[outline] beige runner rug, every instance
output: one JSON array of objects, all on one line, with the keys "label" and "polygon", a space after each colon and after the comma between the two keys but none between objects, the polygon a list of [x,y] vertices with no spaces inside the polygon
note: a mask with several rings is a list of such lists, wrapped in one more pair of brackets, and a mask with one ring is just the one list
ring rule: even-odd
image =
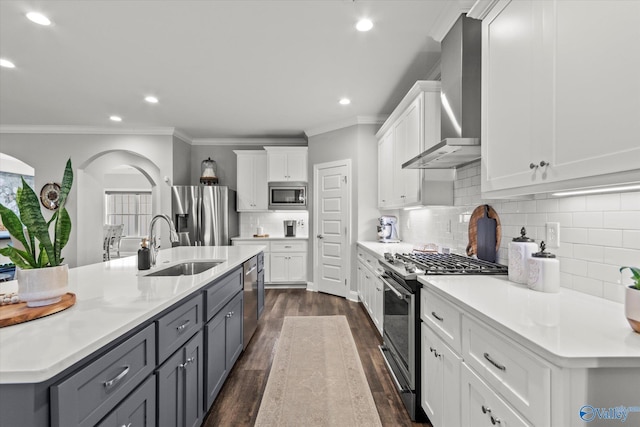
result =
[{"label": "beige runner rug", "polygon": [[347,320],[344,316],[301,316],[299,317],[285,317],[273,364],[269,376],[255,425],[260,427],[269,426],[382,426]]}]

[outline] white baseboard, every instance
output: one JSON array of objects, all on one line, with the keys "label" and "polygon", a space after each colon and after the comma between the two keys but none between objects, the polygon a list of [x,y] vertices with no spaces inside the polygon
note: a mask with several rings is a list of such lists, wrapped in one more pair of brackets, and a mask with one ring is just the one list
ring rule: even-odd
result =
[{"label": "white baseboard", "polygon": [[265,284],[265,289],[304,289],[308,286],[307,285],[303,283],[268,283],[270,284]]},{"label": "white baseboard", "polygon": [[359,302],[358,292],[356,291],[350,290],[348,296],[347,294],[347,299],[351,301],[358,302]]},{"label": "white baseboard", "polygon": [[318,292],[318,290],[316,286],[315,286],[313,282],[307,282],[307,290],[310,291],[314,292]]}]

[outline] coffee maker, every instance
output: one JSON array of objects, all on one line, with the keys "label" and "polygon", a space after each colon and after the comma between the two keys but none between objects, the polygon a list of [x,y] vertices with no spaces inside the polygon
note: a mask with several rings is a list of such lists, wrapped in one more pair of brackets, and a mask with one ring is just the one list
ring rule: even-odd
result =
[{"label": "coffee maker", "polygon": [[295,237],[296,235],[296,225],[297,221],[295,220],[284,220],[284,236],[287,237]]},{"label": "coffee maker", "polygon": [[380,225],[377,226],[379,239],[378,238],[379,242],[390,243],[395,243],[400,242],[398,234],[397,225],[397,217],[393,216],[385,216],[380,216],[379,221]]}]

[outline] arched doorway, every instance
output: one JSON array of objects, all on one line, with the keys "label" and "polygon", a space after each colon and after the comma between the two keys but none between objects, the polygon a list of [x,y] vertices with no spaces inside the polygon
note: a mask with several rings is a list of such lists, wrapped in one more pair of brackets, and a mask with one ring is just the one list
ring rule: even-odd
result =
[{"label": "arched doorway", "polygon": [[114,171],[125,170],[132,174],[131,169],[135,170],[140,182],[146,182],[145,187],[150,189],[151,195],[151,216],[162,211],[162,198],[170,198],[170,189],[157,185],[162,181],[159,167],[149,159],[134,152],[122,150],[113,150],[97,153],[77,168],[77,193],[78,207],[77,230],[78,266],[99,262],[103,261],[103,226],[105,222],[106,203],[105,190],[108,186],[109,179]]}]

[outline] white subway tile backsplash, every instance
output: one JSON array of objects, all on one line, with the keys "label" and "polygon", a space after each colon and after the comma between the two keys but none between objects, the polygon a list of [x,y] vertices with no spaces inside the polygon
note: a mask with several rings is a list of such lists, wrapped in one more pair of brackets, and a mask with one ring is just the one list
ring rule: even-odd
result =
[{"label": "white subway tile backsplash", "polygon": [[604,298],[615,302],[624,303],[625,297],[625,293],[624,286],[620,284],[616,283],[604,282],[603,285],[604,294]]},{"label": "white subway tile backsplash", "polygon": [[640,192],[632,192],[630,193],[623,193],[619,196],[621,196],[621,210],[631,210],[640,211]]},{"label": "white subway tile backsplash", "polygon": [[574,197],[570,197],[558,199],[558,212],[581,212],[586,210],[586,200],[585,196],[576,196]]},{"label": "white subway tile backsplash", "polygon": [[603,212],[573,212],[573,227],[596,228],[603,228]]},{"label": "white subway tile backsplash", "polygon": [[620,280],[620,276],[619,267],[614,265],[589,262],[587,270],[588,276],[591,278],[614,283]]},{"label": "white subway tile backsplash", "polygon": [[579,244],[575,244],[573,251],[573,256],[578,259],[597,262],[604,262],[604,256],[605,248],[600,246]]},{"label": "white subway tile backsplash", "polygon": [[[502,239],[497,258],[499,263],[508,264],[508,245],[513,237],[519,236],[521,227],[525,225],[528,235],[538,243],[545,238],[545,222],[559,222],[561,229],[561,243],[559,248],[548,249],[560,260],[561,286],[619,302],[623,301],[624,284],[630,284],[630,279],[618,271],[621,265],[640,265],[640,192],[558,198],[543,194],[515,200],[482,200],[480,192],[480,162],[457,169],[454,187],[455,206],[399,212],[401,227],[411,214],[411,230],[403,236],[404,240],[413,243],[433,242],[450,248],[456,253],[464,253],[468,242],[468,217],[477,205],[488,204],[494,207],[501,219]],[[448,222],[451,222],[451,232],[446,231]]]},{"label": "white subway tile backsplash", "polygon": [[[583,230],[588,231],[588,243],[594,245],[621,247],[623,247],[622,230],[606,229],[580,229]],[[561,239],[566,230],[566,229],[561,232]]]},{"label": "white subway tile backsplash", "polygon": [[614,248],[604,247],[604,263],[620,266],[639,266],[640,262],[640,250],[636,249]]},{"label": "white subway tile backsplash", "polygon": [[560,234],[561,242],[574,243],[580,243],[584,244],[589,243],[589,229],[583,228],[563,228]]},{"label": "white subway tile backsplash", "polygon": [[587,277],[588,262],[586,261],[573,258],[568,258],[560,257],[559,259],[560,271],[566,273],[577,276]]},{"label": "white subway tile backsplash", "polygon": [[604,297],[604,286],[603,281],[584,277],[579,279],[574,278],[573,283],[573,289],[578,291],[599,297]]},{"label": "white subway tile backsplash", "polygon": [[623,242],[622,247],[627,248],[640,249],[640,231],[630,230],[623,230]]},{"label": "white subway tile backsplash", "polygon": [[619,212],[604,212],[604,228],[625,229],[629,229],[640,230],[640,212],[636,211],[623,211]]},{"label": "white subway tile backsplash", "polygon": [[603,211],[620,210],[621,202],[620,194],[604,194],[600,195],[593,195],[587,196],[586,201],[586,207],[587,211]]},{"label": "white subway tile backsplash", "polygon": [[573,213],[548,213],[547,218],[549,222],[559,222],[562,227],[573,227]]},{"label": "white subway tile backsplash", "polygon": [[544,199],[540,200],[536,200],[536,211],[539,212],[544,212],[549,213],[558,211],[558,200],[556,199]]}]

